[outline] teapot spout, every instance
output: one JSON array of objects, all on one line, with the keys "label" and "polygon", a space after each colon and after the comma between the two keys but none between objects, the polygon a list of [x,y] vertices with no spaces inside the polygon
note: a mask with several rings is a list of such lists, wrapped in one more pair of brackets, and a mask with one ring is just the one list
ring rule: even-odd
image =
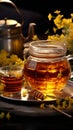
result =
[{"label": "teapot spout", "polygon": [[28,31],[28,35],[25,39],[25,43],[26,42],[32,41],[33,35],[34,37],[34,31],[35,33],[34,29],[34,25],[35,27],[36,23],[29,23]]}]

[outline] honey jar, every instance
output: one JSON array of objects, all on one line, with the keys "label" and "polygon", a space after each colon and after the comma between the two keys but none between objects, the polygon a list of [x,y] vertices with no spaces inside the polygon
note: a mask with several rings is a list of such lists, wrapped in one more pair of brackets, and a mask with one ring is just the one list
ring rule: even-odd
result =
[{"label": "honey jar", "polygon": [[24,73],[25,79],[30,87],[33,89],[37,89],[36,90],[41,92],[45,95],[55,95],[56,92],[60,92],[66,85],[71,75],[71,68],[69,60],[73,57],[67,56],[66,57],[67,48],[65,42],[58,41],[44,40],[36,40],[38,41],[34,41],[29,44],[29,56],[26,61],[24,67]]}]

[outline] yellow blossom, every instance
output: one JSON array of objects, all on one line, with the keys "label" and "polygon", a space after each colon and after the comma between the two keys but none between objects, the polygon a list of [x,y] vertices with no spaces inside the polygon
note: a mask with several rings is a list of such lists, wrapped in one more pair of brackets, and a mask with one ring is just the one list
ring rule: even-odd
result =
[{"label": "yellow blossom", "polygon": [[[57,15],[56,16],[52,16],[53,15],[51,13],[50,15],[49,13],[48,18],[51,17],[51,15],[53,19],[53,26],[51,30],[49,28],[48,31],[49,29],[48,35],[49,33],[48,39],[53,40],[63,40],[64,39],[67,45],[67,49],[69,54],[73,53],[73,13],[71,13],[69,18],[65,18],[63,14],[62,15],[60,10],[57,10],[53,12]],[[54,34],[50,35],[50,31],[53,30],[52,34],[53,33]],[[51,18],[50,19],[51,21]]]},{"label": "yellow blossom", "polygon": [[65,37],[62,33],[61,35],[55,34],[57,35],[48,35],[48,40],[61,40],[62,41]]},{"label": "yellow blossom", "polygon": [[69,25],[70,32],[72,32],[73,34],[73,23],[70,23],[70,27]]},{"label": "yellow blossom", "polygon": [[38,40],[38,36],[36,35],[35,34],[32,38],[32,40]]},{"label": "yellow blossom", "polygon": [[5,115],[4,111],[3,113],[2,111],[0,114],[0,119],[3,119]]},{"label": "yellow blossom", "polygon": [[59,29],[63,28],[62,21],[62,19],[63,15],[58,14],[60,15],[56,16],[55,20],[54,18],[54,23],[57,27]]},{"label": "yellow blossom", "polygon": [[53,16],[52,16],[50,12],[48,16],[49,22],[51,20]]},{"label": "yellow blossom", "polygon": [[64,26],[68,26],[66,27],[70,26],[71,22],[72,24],[72,19],[68,18],[69,19],[63,18],[62,23],[63,28]]},{"label": "yellow blossom", "polygon": [[41,109],[44,109],[45,107],[43,102],[40,106]]},{"label": "yellow blossom", "polygon": [[9,121],[11,117],[9,111],[6,115],[6,117]]},{"label": "yellow blossom", "polygon": [[71,17],[73,20],[73,13],[71,13]]},{"label": "yellow blossom", "polygon": [[54,13],[58,14],[62,11],[59,10],[55,10],[57,11],[54,11]]},{"label": "yellow blossom", "polygon": [[48,35],[48,39],[51,40],[59,40],[59,36],[57,35]]},{"label": "yellow blossom", "polygon": [[53,27],[54,34],[55,32],[56,34],[57,28]]}]

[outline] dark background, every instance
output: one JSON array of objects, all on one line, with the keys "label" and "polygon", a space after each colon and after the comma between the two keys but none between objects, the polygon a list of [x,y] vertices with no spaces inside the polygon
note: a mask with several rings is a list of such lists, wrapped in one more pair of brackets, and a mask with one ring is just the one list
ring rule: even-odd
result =
[{"label": "dark background", "polygon": [[[35,32],[35,34],[36,32],[38,36],[40,35],[42,36],[52,25],[49,24],[48,15],[49,13],[53,13],[55,10],[59,10],[63,13],[62,14],[66,15],[64,16],[69,18],[70,17],[70,13],[73,13],[73,0],[12,0],[20,10],[23,16],[24,20],[23,32],[24,36],[27,36],[28,34],[28,29],[29,23],[33,22],[36,23]],[[7,18],[10,18],[15,19],[19,22],[21,22],[21,18],[20,18],[18,14],[17,16],[15,9],[13,8],[12,7],[10,4],[6,4],[6,5],[4,8],[3,5],[5,4],[1,3],[0,6],[0,19],[2,19],[7,16]]]},{"label": "dark background", "polygon": [[24,9],[35,11],[41,13],[42,13],[42,14],[47,16],[49,12],[52,12],[57,9],[61,10],[63,13],[67,15],[71,13],[72,11],[73,13],[73,0],[11,0],[19,7],[20,7]]},{"label": "dark background", "polygon": [[39,29],[36,29],[36,33],[39,34],[44,34],[48,28],[50,28],[51,25],[49,24],[48,15],[50,13],[52,13],[56,10],[60,10],[63,15],[64,13],[65,17],[69,18],[71,13],[73,13],[73,0],[17,0],[19,1],[15,0],[12,0],[18,7],[24,9],[22,10],[27,10],[32,11],[38,13],[42,15],[42,18],[39,18],[38,22],[37,20],[37,28]]}]

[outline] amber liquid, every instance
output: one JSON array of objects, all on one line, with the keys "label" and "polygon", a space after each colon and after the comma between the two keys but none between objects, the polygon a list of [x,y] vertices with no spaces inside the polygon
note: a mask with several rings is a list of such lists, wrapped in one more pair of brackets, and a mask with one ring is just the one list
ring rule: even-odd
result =
[{"label": "amber liquid", "polygon": [[54,95],[56,91],[58,92],[64,88],[70,76],[70,66],[67,60],[66,59],[62,59],[60,62],[60,60],[53,63],[51,62],[39,62],[31,60],[32,61],[27,61],[27,62],[24,67],[24,72],[25,78],[29,85],[33,88],[40,91],[41,92],[45,95]]},{"label": "amber liquid", "polygon": [[4,92],[15,92],[13,93],[21,91],[23,81],[23,77],[15,78],[17,77],[8,77],[4,76],[2,77],[1,78],[1,83],[5,84],[4,85]]}]

